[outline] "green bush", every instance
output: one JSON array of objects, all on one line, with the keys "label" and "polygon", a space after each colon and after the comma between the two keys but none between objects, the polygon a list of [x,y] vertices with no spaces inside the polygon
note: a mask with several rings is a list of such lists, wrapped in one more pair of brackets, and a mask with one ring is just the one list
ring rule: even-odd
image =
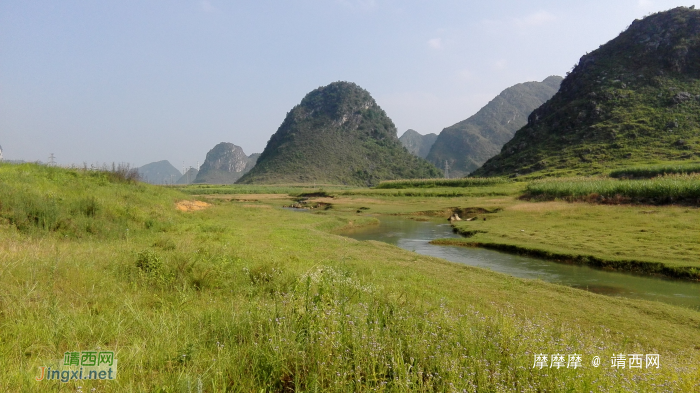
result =
[{"label": "green bush", "polygon": [[163,267],[163,263],[161,259],[154,251],[150,250],[145,250],[137,253],[136,267],[140,268],[144,273],[151,274],[157,274],[162,272]]}]

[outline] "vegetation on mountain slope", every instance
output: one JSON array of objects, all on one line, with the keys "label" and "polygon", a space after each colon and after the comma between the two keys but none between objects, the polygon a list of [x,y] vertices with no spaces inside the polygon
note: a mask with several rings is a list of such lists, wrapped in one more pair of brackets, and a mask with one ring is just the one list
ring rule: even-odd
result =
[{"label": "vegetation on mountain slope", "polygon": [[426,158],[438,167],[443,169],[446,161],[449,166],[449,176],[453,178],[465,176],[479,167],[488,159],[497,154],[503,145],[511,139],[517,130],[526,124],[528,115],[535,109],[551,98],[557,91],[562,80],[560,76],[551,76],[540,82],[531,82],[523,83],[507,88],[474,115],[465,120],[444,129],[437,138]]},{"label": "vegetation on mountain slope", "polygon": [[492,158],[472,175],[479,176],[538,174],[589,174],[604,173],[619,167],[664,161],[679,161],[695,159],[700,155],[700,35],[700,11],[692,8],[679,7],[669,11],[657,13],[640,20],[635,20],[629,28],[617,37],[593,52],[582,57],[578,64],[562,83],[559,92],[549,101],[531,114],[526,125],[503,148],[500,154]]},{"label": "vegetation on mountain slope", "polygon": [[367,91],[352,83],[336,82],[308,93],[301,102],[290,111],[276,133],[271,137],[256,166],[247,174],[240,179],[239,183],[277,184],[306,183],[321,183],[370,186],[387,179],[440,177],[442,173],[426,161],[409,153],[403,147],[396,136],[397,132],[393,122],[377,104]]}]

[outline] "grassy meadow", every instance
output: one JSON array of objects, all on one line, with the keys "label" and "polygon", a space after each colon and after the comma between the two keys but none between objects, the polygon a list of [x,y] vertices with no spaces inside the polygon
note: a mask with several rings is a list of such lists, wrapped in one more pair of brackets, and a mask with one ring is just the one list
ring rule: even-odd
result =
[{"label": "grassy meadow", "polygon": [[[483,236],[507,235],[507,226],[517,228],[517,235],[536,239],[520,225],[537,218],[560,222],[563,230],[572,231],[572,223],[595,213],[608,218],[617,207],[560,202],[531,202],[518,199],[526,185],[506,185],[499,195],[437,196],[372,195],[373,190],[330,190],[308,201],[328,201],[333,208],[305,214],[277,208],[301,197],[272,192],[206,195],[207,209],[180,212],[175,203],[194,198],[177,190],[127,182],[99,173],[24,165],[0,165],[0,191],[0,200],[0,391],[133,392],[361,392],[436,391],[442,392],[563,391],[697,391],[700,384],[700,312],[659,303],[607,297],[567,287],[513,277],[423,256],[378,242],[361,242],[337,235],[345,228],[373,225],[382,214],[442,215],[459,206],[464,211],[490,211],[481,215],[488,219],[459,224],[494,225]],[[63,352],[96,349],[114,350],[120,365],[116,381],[34,381],[40,367],[63,357]],[[649,226],[670,236],[693,231],[697,210],[680,207],[654,207],[655,213],[640,213],[650,207],[625,206],[618,213],[631,227],[644,218]],[[617,354],[660,354],[660,369],[611,369],[610,356]],[[532,368],[537,353],[582,355],[582,368]],[[676,240],[648,245],[661,251]],[[594,355],[603,359],[600,368],[590,366]],[[571,232],[571,245],[587,232]],[[44,208],[54,220],[37,219]],[[88,199],[96,209],[80,209]]]}]

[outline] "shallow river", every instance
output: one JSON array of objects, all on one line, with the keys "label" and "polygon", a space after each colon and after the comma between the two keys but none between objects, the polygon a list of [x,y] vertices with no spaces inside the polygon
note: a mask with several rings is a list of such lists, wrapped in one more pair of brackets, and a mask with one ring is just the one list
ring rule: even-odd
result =
[{"label": "shallow river", "polygon": [[451,261],[484,268],[518,277],[541,280],[575,287],[606,295],[653,300],[700,310],[700,283],[674,280],[594,269],[586,266],[562,264],[540,259],[518,256],[484,249],[464,247],[434,245],[428,244],[431,240],[441,238],[455,238],[460,236],[453,233],[450,224],[443,220],[419,221],[398,217],[382,216],[380,225],[358,229],[344,234],[358,240],[375,240],[385,242],[417,253],[441,258]]}]

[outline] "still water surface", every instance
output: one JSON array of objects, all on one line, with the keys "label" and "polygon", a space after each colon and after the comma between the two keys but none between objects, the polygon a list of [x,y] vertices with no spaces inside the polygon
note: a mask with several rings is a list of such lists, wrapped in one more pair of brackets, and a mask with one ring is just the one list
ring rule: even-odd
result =
[{"label": "still water surface", "polygon": [[445,221],[432,220],[423,222],[399,217],[381,216],[379,225],[354,230],[343,235],[359,240],[375,240],[384,242],[421,254],[442,258],[450,261],[484,268],[522,278],[536,279],[579,288],[606,295],[653,300],[700,310],[700,283],[674,280],[594,269],[586,266],[564,264],[533,258],[518,256],[495,251],[476,248],[435,245],[428,244],[432,240],[442,238],[456,238],[460,236],[453,233],[451,225]]}]

